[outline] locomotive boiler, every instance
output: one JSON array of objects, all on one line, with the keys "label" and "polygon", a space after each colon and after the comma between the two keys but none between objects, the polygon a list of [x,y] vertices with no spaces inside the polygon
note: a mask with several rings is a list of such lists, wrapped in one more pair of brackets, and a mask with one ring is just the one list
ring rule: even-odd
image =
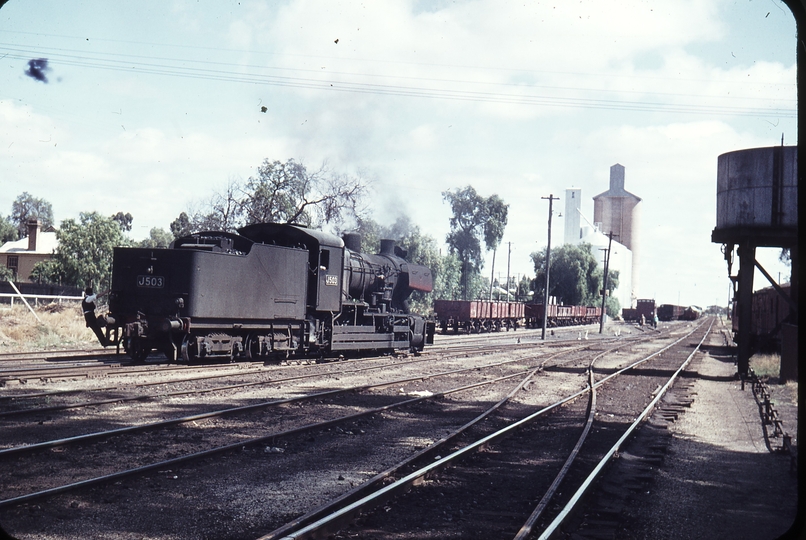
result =
[{"label": "locomotive boiler", "polygon": [[409,312],[407,300],[413,291],[432,291],[431,269],[405,261],[405,251],[385,239],[378,254],[361,253],[358,235],[345,235],[346,241],[333,235],[295,225],[264,223],[238,229],[238,234],[225,232],[199,232],[176,240],[167,249],[115,248],[108,315],[104,319],[108,341],[119,343],[134,360],[142,360],[156,349],[172,360],[231,359],[240,357],[258,359],[295,355],[326,355],[365,350],[422,350],[426,343],[433,343],[434,322]]}]

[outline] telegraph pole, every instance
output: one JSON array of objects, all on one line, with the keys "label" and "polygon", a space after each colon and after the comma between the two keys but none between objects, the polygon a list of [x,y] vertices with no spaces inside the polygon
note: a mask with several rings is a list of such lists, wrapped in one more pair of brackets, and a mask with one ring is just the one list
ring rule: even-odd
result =
[{"label": "telegraph pole", "polygon": [[489,300],[492,301],[493,283],[494,279],[495,265],[495,260],[497,248],[494,248],[494,250],[492,262],[492,266],[490,282],[489,295]]},{"label": "telegraph pole", "polygon": [[[508,242],[508,248],[507,271],[507,279],[506,284],[507,296],[506,300],[509,301],[509,296],[510,274],[510,269],[511,247],[511,242]],[[779,278],[779,283],[780,281],[780,276]],[[516,291],[517,293],[517,288]]]},{"label": "telegraph pole", "polygon": [[542,335],[541,339],[545,340],[546,327],[548,311],[549,287],[550,265],[551,232],[552,210],[553,200],[559,200],[559,198],[554,198],[552,193],[549,197],[541,197],[541,199],[549,201],[548,226],[548,237],[546,259],[546,279],[544,297],[544,311],[542,325]]},{"label": "telegraph pole", "polygon": [[607,288],[609,276],[608,272],[612,241],[614,235],[612,231],[608,233],[609,240],[608,247],[605,254],[603,287],[602,292],[602,303],[600,325],[600,334],[602,334],[606,315],[605,310],[605,305],[607,293]]}]

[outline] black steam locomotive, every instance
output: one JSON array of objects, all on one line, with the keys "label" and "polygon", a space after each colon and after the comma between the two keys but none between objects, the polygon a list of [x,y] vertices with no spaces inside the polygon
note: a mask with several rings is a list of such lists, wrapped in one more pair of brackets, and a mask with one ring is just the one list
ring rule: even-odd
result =
[{"label": "black steam locomotive", "polygon": [[172,360],[231,359],[235,358],[264,359],[294,355],[328,355],[361,350],[419,350],[433,342],[434,322],[409,312],[407,301],[412,291],[432,291],[432,275],[428,268],[406,262],[406,252],[389,240],[382,241],[379,255],[360,254],[360,235],[348,234],[342,239],[326,233],[293,225],[266,223],[239,228],[239,234],[223,232],[200,232],[176,240],[168,249],[115,248],[108,316],[99,318],[105,324],[108,343],[119,343],[134,360],[142,360],[156,349]]}]

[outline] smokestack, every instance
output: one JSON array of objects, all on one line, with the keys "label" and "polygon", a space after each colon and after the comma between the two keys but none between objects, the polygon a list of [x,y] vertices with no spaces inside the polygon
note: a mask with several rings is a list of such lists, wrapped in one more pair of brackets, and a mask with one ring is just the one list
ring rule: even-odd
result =
[{"label": "smokestack", "polygon": [[395,240],[387,239],[381,239],[380,244],[380,250],[379,255],[395,256]]},{"label": "smokestack", "polygon": [[32,218],[27,221],[28,231],[28,251],[36,251],[37,243],[37,236],[41,223],[37,218]]},{"label": "smokestack", "polygon": [[361,235],[358,233],[345,233],[342,237],[346,248],[354,252],[359,253],[361,252]]}]

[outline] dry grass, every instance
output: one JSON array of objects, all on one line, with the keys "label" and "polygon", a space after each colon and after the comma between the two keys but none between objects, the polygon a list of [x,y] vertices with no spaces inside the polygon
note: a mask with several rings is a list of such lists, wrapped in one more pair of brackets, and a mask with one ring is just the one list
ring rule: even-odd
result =
[{"label": "dry grass", "polygon": [[91,330],[87,328],[79,305],[75,303],[42,305],[34,308],[42,323],[38,321],[24,305],[17,303],[13,305],[0,304],[0,352],[13,352],[94,346],[98,345],[97,340]]},{"label": "dry grass", "polygon": [[750,366],[759,378],[778,378],[780,374],[780,355],[776,353],[767,354],[757,353],[750,358]]}]

